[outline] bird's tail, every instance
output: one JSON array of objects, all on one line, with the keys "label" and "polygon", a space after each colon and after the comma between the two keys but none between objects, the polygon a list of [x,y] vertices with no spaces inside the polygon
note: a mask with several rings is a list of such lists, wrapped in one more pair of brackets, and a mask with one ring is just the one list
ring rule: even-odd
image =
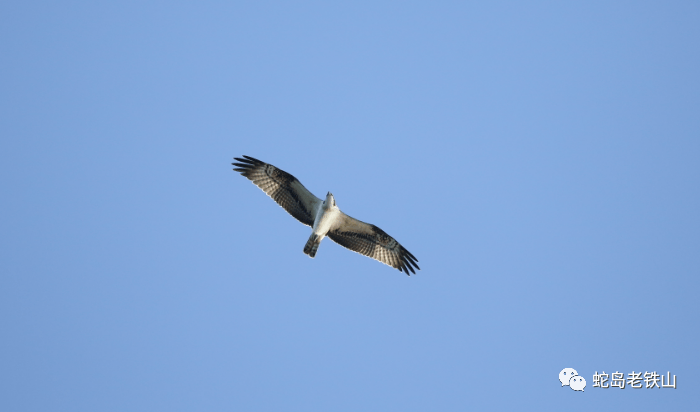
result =
[{"label": "bird's tail", "polygon": [[305,254],[309,255],[309,257],[314,258],[319,246],[322,239],[316,234],[312,233],[309,238],[303,250]]}]

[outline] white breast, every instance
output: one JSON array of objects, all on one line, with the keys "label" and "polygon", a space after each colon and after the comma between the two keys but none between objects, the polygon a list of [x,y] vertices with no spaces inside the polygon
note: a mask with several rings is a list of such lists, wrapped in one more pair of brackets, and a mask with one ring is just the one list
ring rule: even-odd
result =
[{"label": "white breast", "polygon": [[330,229],[335,221],[340,215],[340,210],[336,207],[332,207],[328,209],[323,208],[323,205],[320,205],[317,211],[313,227],[313,233],[323,237],[327,234]]}]

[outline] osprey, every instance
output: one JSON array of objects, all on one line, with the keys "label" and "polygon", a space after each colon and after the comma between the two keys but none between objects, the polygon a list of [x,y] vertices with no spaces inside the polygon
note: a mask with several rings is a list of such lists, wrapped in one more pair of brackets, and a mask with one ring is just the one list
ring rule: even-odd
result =
[{"label": "osprey", "polygon": [[302,252],[314,259],[321,241],[327,236],[335,242],[351,250],[372,258],[395,268],[410,276],[409,271],[415,275],[414,267],[419,270],[416,258],[398,242],[375,225],[362,222],[347,215],[340,211],[332,194],[328,192],[324,201],[319,199],[304,187],[294,176],[274,166],[245,155],[241,158],[233,158],[240,163],[232,163],[234,170],[250,180],[301,223],[312,227],[312,232]]}]

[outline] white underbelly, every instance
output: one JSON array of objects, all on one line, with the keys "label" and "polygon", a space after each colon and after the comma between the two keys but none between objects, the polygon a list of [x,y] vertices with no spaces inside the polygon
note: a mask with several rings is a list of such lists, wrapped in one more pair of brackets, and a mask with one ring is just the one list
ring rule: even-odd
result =
[{"label": "white underbelly", "polygon": [[339,210],[331,209],[327,210],[320,208],[319,212],[316,217],[313,228],[313,233],[319,236],[324,237],[332,227],[335,220],[339,215]]}]

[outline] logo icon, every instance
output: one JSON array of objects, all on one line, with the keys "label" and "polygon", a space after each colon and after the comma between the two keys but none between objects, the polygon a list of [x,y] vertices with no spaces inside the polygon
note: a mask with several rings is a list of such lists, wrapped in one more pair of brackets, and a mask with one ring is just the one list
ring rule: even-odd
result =
[{"label": "logo icon", "polygon": [[579,376],[574,376],[569,379],[571,380],[570,381],[569,386],[574,390],[579,391],[583,391],[586,385],[586,381],[583,377]]},{"label": "logo icon", "polygon": [[559,374],[559,379],[563,386],[570,386],[571,389],[577,391],[583,391],[586,385],[586,381],[583,377],[579,376],[576,370],[572,368],[564,368]]}]

